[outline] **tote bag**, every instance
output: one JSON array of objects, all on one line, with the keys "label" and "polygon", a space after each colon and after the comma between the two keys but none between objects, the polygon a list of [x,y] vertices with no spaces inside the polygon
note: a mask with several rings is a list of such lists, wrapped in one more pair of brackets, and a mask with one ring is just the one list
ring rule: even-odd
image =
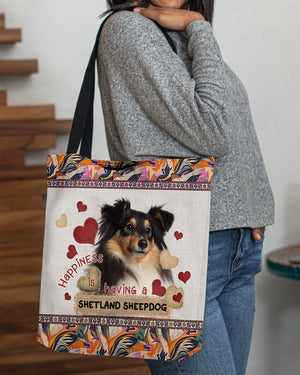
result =
[{"label": "tote bag", "polygon": [[[102,26],[109,16],[101,24],[85,75],[75,112],[67,153],[47,156],[47,198],[38,330],[37,342],[57,352],[164,360],[183,360],[201,349],[206,283],[210,206],[210,186],[212,178],[214,157],[156,159],[140,161],[108,161],[91,159],[95,73],[95,63],[98,41]],[[176,53],[175,47],[164,29],[158,25]],[[80,153],[76,153],[81,142]]]}]

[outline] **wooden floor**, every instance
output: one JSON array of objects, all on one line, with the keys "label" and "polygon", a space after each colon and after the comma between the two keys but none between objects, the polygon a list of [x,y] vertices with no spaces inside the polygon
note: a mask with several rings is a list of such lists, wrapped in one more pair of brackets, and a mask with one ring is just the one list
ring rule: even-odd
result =
[{"label": "wooden floor", "polygon": [[18,218],[20,211],[4,212],[0,213],[0,334],[0,375],[7,375],[61,375],[66,374],[89,375],[113,374],[118,375],[145,375],[150,373],[144,361],[140,360],[123,359],[77,355],[53,352],[36,342],[37,325],[39,302],[40,275],[42,260],[43,222],[44,211],[42,210],[34,215],[27,212],[26,220],[22,215]]}]

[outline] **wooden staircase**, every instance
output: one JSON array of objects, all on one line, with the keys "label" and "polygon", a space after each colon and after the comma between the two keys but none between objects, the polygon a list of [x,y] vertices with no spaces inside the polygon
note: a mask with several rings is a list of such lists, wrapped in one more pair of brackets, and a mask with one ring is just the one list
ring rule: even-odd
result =
[{"label": "wooden staircase", "polygon": [[[38,70],[38,61],[35,59],[25,59],[20,60],[0,60],[0,75],[4,75],[13,74],[13,75],[20,74],[25,74],[36,73]],[[5,27],[5,18],[4,14],[0,14],[0,44],[13,44],[21,41],[22,36],[21,35],[21,29],[14,29]]]},{"label": "wooden staircase", "polygon": [[[55,105],[7,105],[7,92],[3,90],[0,94],[0,338],[0,373],[4,375],[26,375],[75,374],[80,375],[107,374],[142,375],[150,373],[145,363],[141,360],[101,358],[94,356],[81,356],[54,352],[37,343],[36,338],[38,314],[45,212],[44,207],[46,191],[46,165],[24,166],[25,152],[29,150],[44,150],[55,147],[56,134],[69,134],[72,120],[55,120]],[[29,60],[0,60],[0,74],[5,75],[33,74],[39,69],[37,59]],[[13,44],[21,41],[21,30],[5,28],[5,15],[0,13],[0,44]]]},{"label": "wooden staircase", "polygon": [[27,74],[36,73],[38,72],[38,64],[37,60],[31,59],[25,59],[27,60],[21,59],[23,60],[1,60],[0,63],[0,75],[23,75]]},{"label": "wooden staircase", "polygon": [[16,43],[21,41],[21,29],[19,29],[5,28],[5,16],[4,14],[0,14],[0,43],[3,44],[9,44]]}]

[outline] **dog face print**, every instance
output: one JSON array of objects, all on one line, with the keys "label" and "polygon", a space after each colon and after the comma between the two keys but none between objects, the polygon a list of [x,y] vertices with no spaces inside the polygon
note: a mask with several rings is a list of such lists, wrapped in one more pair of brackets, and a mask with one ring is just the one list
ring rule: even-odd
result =
[{"label": "dog face print", "polygon": [[116,284],[121,281],[125,283],[128,278],[134,279],[139,285],[142,281],[141,278],[159,277],[162,280],[171,280],[171,274],[169,270],[164,270],[160,263],[160,254],[162,250],[166,248],[164,237],[171,227],[175,216],[171,213],[162,209],[162,206],[152,206],[148,212],[139,211],[132,209],[130,201],[125,199],[119,199],[112,205],[104,204],[101,209],[101,216],[99,229],[100,233],[100,239],[98,244],[97,253],[103,253],[104,260],[101,266],[102,278],[102,283],[112,284]]}]

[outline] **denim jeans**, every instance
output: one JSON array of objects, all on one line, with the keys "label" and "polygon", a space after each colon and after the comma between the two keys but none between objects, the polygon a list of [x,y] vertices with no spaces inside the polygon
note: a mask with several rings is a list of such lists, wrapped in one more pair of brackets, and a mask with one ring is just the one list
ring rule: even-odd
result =
[{"label": "denim jeans", "polygon": [[204,318],[202,349],[191,357],[179,362],[168,361],[146,360],[153,375],[173,375],[177,374],[196,375],[245,375],[248,358],[252,334],[255,306],[254,277],[262,268],[261,254],[263,245],[264,235],[261,235],[261,241],[253,240],[250,227],[232,229],[210,232],[209,240],[206,299]]}]

